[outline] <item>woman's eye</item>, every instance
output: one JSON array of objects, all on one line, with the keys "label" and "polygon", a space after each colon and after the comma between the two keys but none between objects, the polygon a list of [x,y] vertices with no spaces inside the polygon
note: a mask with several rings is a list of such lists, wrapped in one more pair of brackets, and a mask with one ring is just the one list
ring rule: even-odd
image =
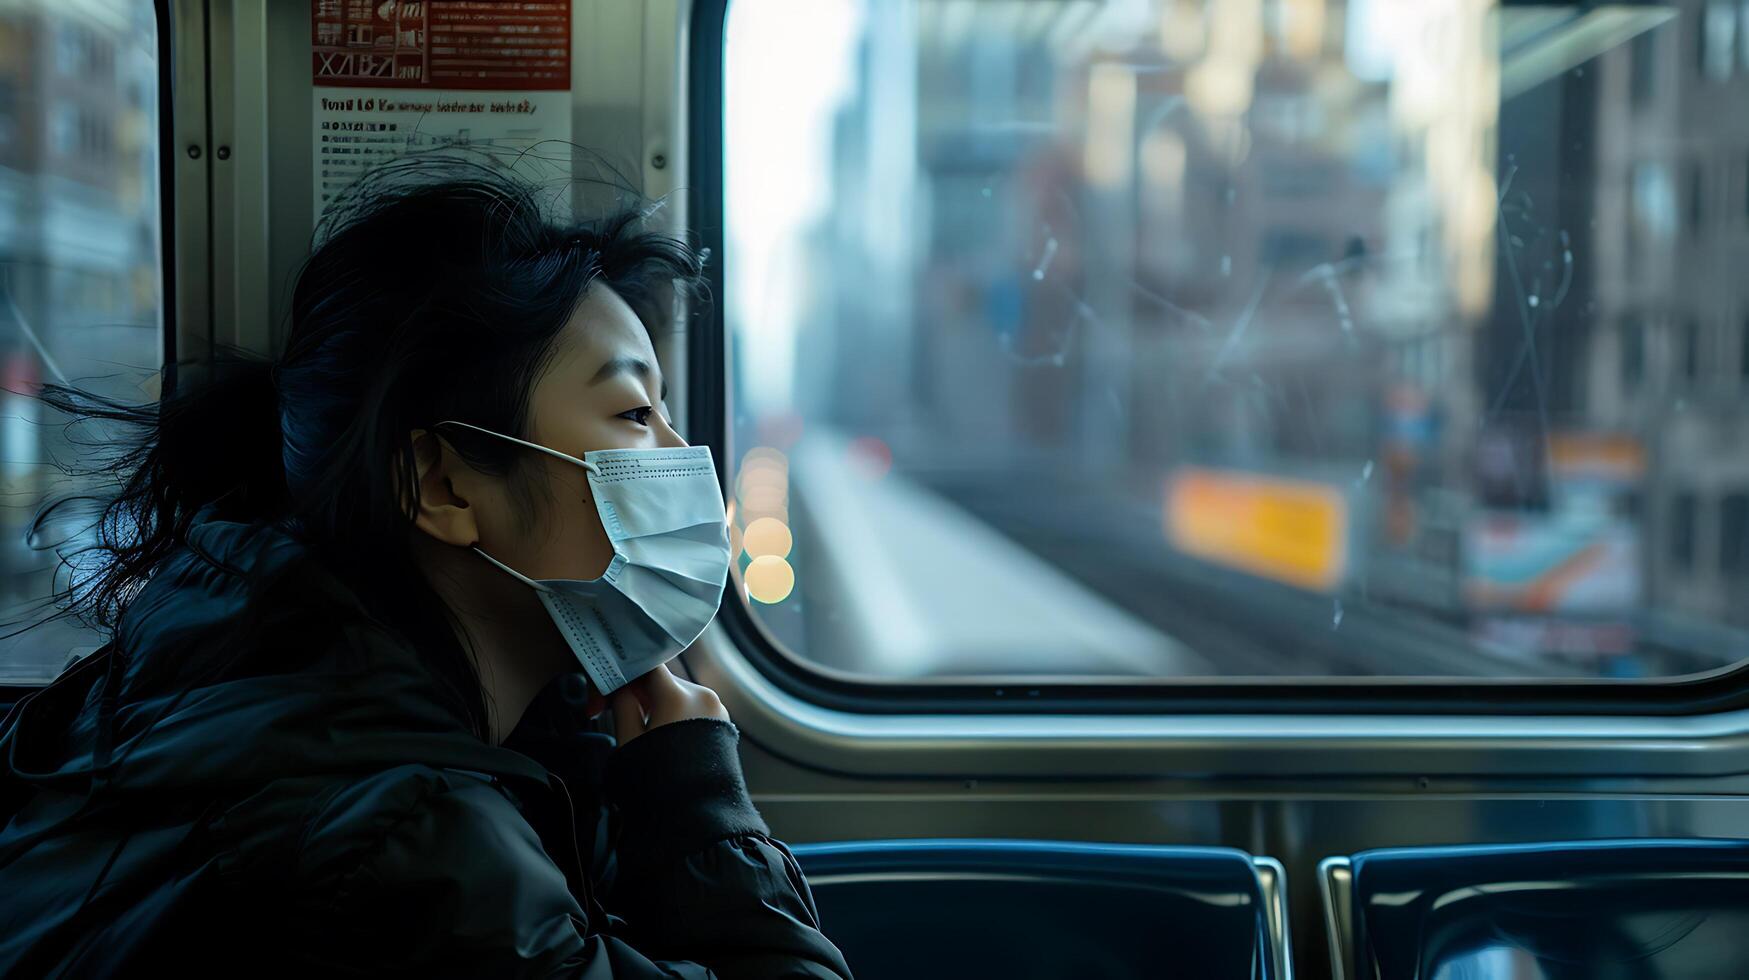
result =
[{"label": "woman's eye", "polygon": [[621,413],[619,417],[626,418],[640,425],[647,425],[649,417],[653,411],[652,406],[646,406]]}]

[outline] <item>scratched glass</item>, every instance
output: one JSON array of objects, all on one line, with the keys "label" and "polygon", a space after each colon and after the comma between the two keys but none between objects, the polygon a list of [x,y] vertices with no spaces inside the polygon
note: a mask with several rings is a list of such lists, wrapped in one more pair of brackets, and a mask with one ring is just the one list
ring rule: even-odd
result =
[{"label": "scratched glass", "polygon": [[1738,3],[1500,7],[1482,0],[1157,0],[1150,2],[734,2],[726,26],[726,318],[729,334],[736,585],[774,644],[815,668],[863,679],[984,678],[1026,698],[1025,679],[1248,676],[1661,677],[1713,670],[1749,657],[1749,278],[1740,265],[1749,222],[1749,7]]},{"label": "scratched glass", "polygon": [[46,684],[72,657],[92,650],[103,638],[62,620],[20,634],[19,628],[56,611],[44,601],[55,585],[56,548],[71,554],[90,541],[91,510],[71,507],[31,536],[31,519],[46,497],[72,494],[93,483],[68,476],[56,463],[78,470],[101,464],[110,433],[88,425],[70,431],[29,395],[41,383],[70,381],[133,404],[156,398],[155,371],[162,357],[158,144],[157,30],[152,4],[143,0],[25,0],[0,5],[0,684]]}]

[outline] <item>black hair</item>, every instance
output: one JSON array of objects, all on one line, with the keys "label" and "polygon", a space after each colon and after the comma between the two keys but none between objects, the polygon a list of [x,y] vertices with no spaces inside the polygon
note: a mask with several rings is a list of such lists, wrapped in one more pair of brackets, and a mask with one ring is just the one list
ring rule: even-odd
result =
[{"label": "black hair", "polygon": [[[676,299],[704,302],[701,255],[682,241],[644,230],[647,208],[623,205],[597,221],[556,216],[549,192],[505,167],[452,156],[408,158],[378,169],[355,183],[324,219],[292,293],[286,349],[274,360],[230,352],[167,374],[164,395],[154,404],[130,405],[67,385],[46,385],[40,397],[75,419],[122,429],[121,445],[99,467],[119,486],[102,500],[90,545],[73,562],[72,583],[55,597],[63,610],[110,632],[152,574],[185,545],[197,513],[243,522],[272,522],[289,529],[384,622],[414,643],[470,728],[485,736],[485,707],[476,664],[456,638],[453,615],[414,565],[409,536],[418,490],[411,432],[453,419],[527,439],[529,395],[553,352],[554,341],[587,291],[599,282],[615,290],[652,331],[677,315]],[[446,429],[443,438],[473,466],[517,481],[528,456],[504,440],[456,438]],[[38,514],[39,528],[55,505]]]}]

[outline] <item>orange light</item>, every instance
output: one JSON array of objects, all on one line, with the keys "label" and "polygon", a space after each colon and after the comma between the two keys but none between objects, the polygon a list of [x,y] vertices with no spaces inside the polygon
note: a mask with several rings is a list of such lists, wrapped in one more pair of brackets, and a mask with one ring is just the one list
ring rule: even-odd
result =
[{"label": "orange light", "polygon": [[1169,482],[1166,504],[1166,533],[1172,544],[1183,552],[1222,565],[1308,589],[1329,590],[1340,584],[1347,566],[1347,501],[1338,489],[1324,484],[1233,472],[1184,467]]}]

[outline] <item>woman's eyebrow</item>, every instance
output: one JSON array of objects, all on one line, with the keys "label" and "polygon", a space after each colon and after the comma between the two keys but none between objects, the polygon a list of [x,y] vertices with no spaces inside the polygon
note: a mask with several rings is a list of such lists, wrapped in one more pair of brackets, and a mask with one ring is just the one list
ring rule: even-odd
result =
[{"label": "woman's eyebrow", "polygon": [[[633,355],[618,355],[605,362],[588,383],[591,387],[621,374],[634,374],[647,382],[653,377],[660,377],[655,369],[648,361]],[[664,401],[669,393],[666,380],[662,379],[660,397]]]}]

